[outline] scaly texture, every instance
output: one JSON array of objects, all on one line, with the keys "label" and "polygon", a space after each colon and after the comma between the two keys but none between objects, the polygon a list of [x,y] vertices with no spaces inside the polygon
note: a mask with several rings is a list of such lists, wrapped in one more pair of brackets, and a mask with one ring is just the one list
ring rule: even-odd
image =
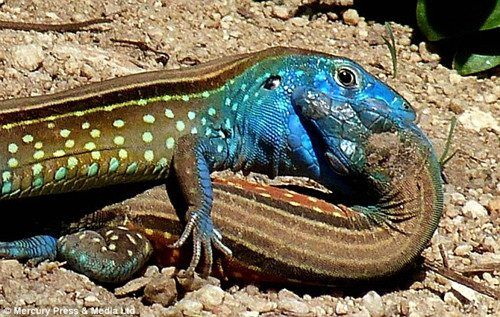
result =
[{"label": "scaly texture", "polygon": [[[150,180],[161,180],[167,183],[172,202],[187,226],[174,246],[179,247],[193,237],[193,255],[188,272],[194,272],[204,252],[204,272],[208,274],[212,265],[213,245],[227,255],[231,254],[212,222],[211,214],[213,198],[210,176],[211,171],[227,169],[260,172],[270,176],[287,175],[308,177],[324,185],[348,204],[365,206],[360,212],[379,222],[383,207],[373,204],[389,194],[385,190],[393,185],[389,175],[378,183],[371,181],[374,173],[366,162],[366,149],[371,135],[391,131],[411,131],[412,142],[424,151],[422,162],[428,156],[433,161],[433,154],[427,140],[413,123],[415,113],[403,98],[351,60],[315,52],[288,48],[276,48],[254,53],[225,58],[185,70],[155,72],[128,76],[53,95],[6,101],[0,104],[2,167],[1,199],[7,199],[83,190],[117,184]],[[100,266],[82,254],[83,265]],[[366,191],[366,185],[375,185],[361,200],[358,193]],[[437,175],[436,186],[440,185],[439,170],[428,169]],[[436,227],[425,227],[427,237]],[[440,215],[440,207],[435,205],[435,214]]]}]

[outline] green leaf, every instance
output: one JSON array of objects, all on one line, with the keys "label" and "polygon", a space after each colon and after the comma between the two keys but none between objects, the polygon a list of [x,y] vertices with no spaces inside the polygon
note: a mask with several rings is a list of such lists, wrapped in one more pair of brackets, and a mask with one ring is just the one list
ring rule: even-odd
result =
[{"label": "green leaf", "polygon": [[428,9],[427,8],[427,0],[418,0],[417,5],[416,11],[417,17],[417,23],[421,31],[429,41],[436,41],[444,37],[444,36],[433,27],[429,20],[429,16],[427,13]]},{"label": "green leaf", "polygon": [[481,27],[480,30],[486,30],[493,29],[499,27],[500,27],[500,1],[497,0],[496,5],[490,16],[489,16]]},{"label": "green leaf", "polygon": [[468,52],[461,51],[456,53],[454,57],[453,64],[453,68],[457,70],[460,75],[467,75],[471,74],[476,73],[490,69],[500,65],[500,55],[484,55],[476,54]]},{"label": "green leaf", "polygon": [[494,29],[500,27],[500,0],[481,0],[480,3],[473,5],[464,5],[454,0],[418,0],[416,9],[417,23],[420,29],[428,40],[435,41],[445,38],[456,37],[473,33],[477,31]]}]

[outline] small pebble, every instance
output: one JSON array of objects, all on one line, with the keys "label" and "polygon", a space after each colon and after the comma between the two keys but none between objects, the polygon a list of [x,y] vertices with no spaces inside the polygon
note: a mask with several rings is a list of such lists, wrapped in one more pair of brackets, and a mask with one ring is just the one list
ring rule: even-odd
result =
[{"label": "small pebble", "polygon": [[7,259],[5,260],[0,260],[0,272],[2,276],[7,277],[20,278],[24,275],[23,271],[23,267],[18,260],[15,260]]},{"label": "small pebble", "polygon": [[278,308],[287,312],[298,315],[304,315],[308,313],[309,309],[308,305],[298,300],[290,298],[285,298],[278,301]]},{"label": "small pebble", "polygon": [[84,306],[87,307],[95,307],[99,303],[99,299],[94,295],[89,295],[84,298]]},{"label": "small pebble", "polygon": [[500,247],[499,241],[498,243],[497,240],[491,236],[486,236],[483,241],[482,244],[483,249],[489,252],[495,252],[496,249]]},{"label": "small pebble", "polygon": [[211,285],[206,285],[197,291],[193,293],[193,297],[199,301],[203,306],[207,310],[211,310],[221,304],[224,298],[224,291],[220,287]]},{"label": "small pebble", "polygon": [[335,313],[339,315],[344,315],[348,313],[348,306],[346,304],[339,302],[338,301],[335,307]]},{"label": "small pebble", "polygon": [[27,44],[25,45],[18,45],[14,46],[10,49],[12,64],[18,67],[29,71],[33,71],[40,67],[44,58],[44,54],[41,46],[34,44]]},{"label": "small pebble", "polygon": [[488,202],[487,208],[492,214],[496,214],[500,213],[500,198],[494,198]]},{"label": "small pebble", "polygon": [[476,107],[468,109],[462,114],[458,117],[458,121],[461,123],[464,128],[468,130],[472,130],[478,132],[482,129],[492,129],[500,133],[500,127],[497,121],[490,112],[485,112],[481,110]]},{"label": "small pebble", "polygon": [[472,250],[473,248],[471,245],[467,244],[461,244],[454,249],[454,254],[458,256],[468,256]]},{"label": "small pebble", "polygon": [[174,277],[177,269],[174,267],[165,267],[161,269],[161,274],[166,277]]},{"label": "small pebble", "polygon": [[463,113],[466,106],[465,105],[463,101],[463,100],[456,98],[452,98],[449,103],[448,108],[454,113],[458,115]]},{"label": "small pebble", "polygon": [[176,283],[173,278],[167,278],[160,274],[159,274],[154,277],[152,277],[151,281],[145,286],[144,291],[144,299],[149,303],[158,303],[164,306],[168,306],[172,304],[177,298],[178,293]]},{"label": "small pebble", "polygon": [[144,288],[151,280],[151,277],[140,277],[129,281],[124,285],[115,289],[114,294],[118,296],[123,296],[137,291]]},{"label": "small pebble", "polygon": [[498,98],[497,97],[495,94],[489,93],[491,94],[485,94],[484,97],[484,101],[489,104],[494,103],[496,102]]},{"label": "small pebble", "polygon": [[369,317],[371,316],[369,311],[366,308],[362,307],[361,306],[361,310],[359,312],[355,312],[355,313],[348,315],[351,317]]},{"label": "small pebble", "polygon": [[460,301],[453,293],[454,292],[446,292],[443,297],[444,302],[451,305],[459,307],[461,306],[461,302]]},{"label": "small pebble", "polygon": [[462,76],[454,72],[449,74],[449,80],[451,84],[457,84],[461,82],[462,78]]},{"label": "small pebble", "polygon": [[203,305],[198,301],[185,298],[178,302],[175,307],[176,308],[181,311],[184,315],[193,316],[200,316],[203,309]]},{"label": "small pebble", "polygon": [[463,205],[464,204],[466,200],[464,195],[460,193],[456,192],[455,192],[450,195],[451,196],[451,200],[453,204]]},{"label": "small pebble", "polygon": [[384,316],[384,305],[382,299],[380,295],[374,291],[369,291],[367,294],[362,297],[362,303],[366,308],[369,312],[372,317],[380,317]]},{"label": "small pebble", "polygon": [[353,9],[347,9],[342,15],[343,19],[346,24],[354,26],[358,24],[360,20],[359,15],[357,11]]},{"label": "small pebble", "polygon": [[273,16],[274,16],[283,20],[287,20],[290,19],[291,15],[289,10],[287,7],[281,6],[276,6],[274,7],[273,8]]},{"label": "small pebble", "polygon": [[151,277],[155,275],[159,274],[159,268],[156,266],[148,266],[144,274],[144,277]]},{"label": "small pebble", "polygon": [[476,201],[472,200],[468,200],[462,209],[463,214],[467,217],[475,219],[479,218],[486,217],[488,216],[488,212],[485,207],[480,204]]},{"label": "small pebble", "polygon": [[470,302],[477,301],[477,297],[476,295],[477,293],[472,289],[468,287],[450,280],[450,284],[451,288],[458,292],[458,293]]},{"label": "small pebble", "polygon": [[304,27],[308,25],[309,23],[308,19],[301,17],[293,17],[295,18],[291,18],[290,20],[293,25],[299,27]]}]

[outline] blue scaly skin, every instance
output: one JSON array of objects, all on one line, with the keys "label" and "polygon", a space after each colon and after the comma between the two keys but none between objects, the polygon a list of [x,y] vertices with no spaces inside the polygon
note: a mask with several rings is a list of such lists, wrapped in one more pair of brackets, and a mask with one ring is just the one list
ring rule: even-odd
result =
[{"label": "blue scaly skin", "polygon": [[[215,73],[222,68],[221,75],[214,75],[212,81],[201,81],[206,76],[202,65],[198,74],[191,75],[173,73],[172,94],[187,91],[182,95],[173,95],[168,91],[158,91],[157,86],[146,92],[137,89],[140,101],[130,92],[130,100],[122,93],[107,103],[120,105],[112,109],[112,114],[127,111],[121,118],[137,117],[133,105],[151,107],[151,113],[163,113],[170,118],[181,113],[196,119],[189,126],[184,122],[166,126],[156,126],[153,135],[174,136],[167,141],[167,148],[154,148],[154,154],[165,157],[161,167],[142,161],[130,164],[122,177],[94,176],[100,172],[91,164],[80,187],[64,186],[54,191],[74,191],[129,182],[163,179],[166,183],[169,195],[181,219],[185,220],[185,229],[173,247],[181,247],[191,236],[193,243],[193,255],[187,274],[193,274],[204,252],[203,272],[208,275],[212,266],[213,246],[229,257],[232,253],[222,242],[222,236],[213,225],[211,214],[213,200],[210,172],[224,170],[262,173],[272,177],[283,175],[308,177],[325,186],[346,201],[355,201],[359,190],[359,167],[365,159],[361,144],[373,133],[379,133],[397,127],[414,131],[421,142],[428,143],[421,131],[413,124],[415,113],[408,103],[395,91],[349,59],[310,51],[285,48],[276,48],[211,63],[209,71]],[[98,277],[116,276],[125,272],[133,274],[149,255],[146,245],[140,253],[142,261],[127,262],[125,271],[118,262],[116,270],[102,263],[110,258],[108,254],[89,260],[88,251],[78,249],[78,244],[66,247],[67,239],[60,239],[56,248],[52,237],[44,236],[26,240],[0,244],[0,254],[8,257],[54,258],[58,250],[83,268],[90,266]],[[15,197],[10,171],[2,187],[2,198]],[[137,155],[149,162],[153,152],[139,147],[129,151],[129,156]],[[37,119],[19,124],[12,121],[6,125],[9,129],[38,122]],[[131,76],[124,79],[127,89],[140,83]],[[60,168],[54,178],[65,178],[67,171]],[[321,113],[335,114],[321,123]],[[90,116],[97,111],[84,110],[79,113]],[[29,195],[46,194],[29,189]],[[152,135],[143,135],[143,139],[147,144]],[[155,122],[151,117],[144,116],[144,121]],[[108,154],[102,153],[97,160],[102,160]],[[154,73],[148,79],[154,84]],[[173,110],[167,113],[165,106]],[[200,113],[206,114],[200,121]]]}]

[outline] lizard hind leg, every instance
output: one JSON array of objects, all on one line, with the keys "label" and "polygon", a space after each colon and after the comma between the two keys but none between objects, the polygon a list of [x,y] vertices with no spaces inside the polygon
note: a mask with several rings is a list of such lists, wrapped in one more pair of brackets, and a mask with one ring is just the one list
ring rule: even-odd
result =
[{"label": "lizard hind leg", "polygon": [[141,234],[130,230],[125,227],[120,226],[103,228],[97,231],[87,230],[64,236],[58,240],[58,259],[66,261],[71,268],[95,280],[106,283],[119,283],[128,279],[135,273],[144,266],[152,253],[153,249],[148,239]]}]

